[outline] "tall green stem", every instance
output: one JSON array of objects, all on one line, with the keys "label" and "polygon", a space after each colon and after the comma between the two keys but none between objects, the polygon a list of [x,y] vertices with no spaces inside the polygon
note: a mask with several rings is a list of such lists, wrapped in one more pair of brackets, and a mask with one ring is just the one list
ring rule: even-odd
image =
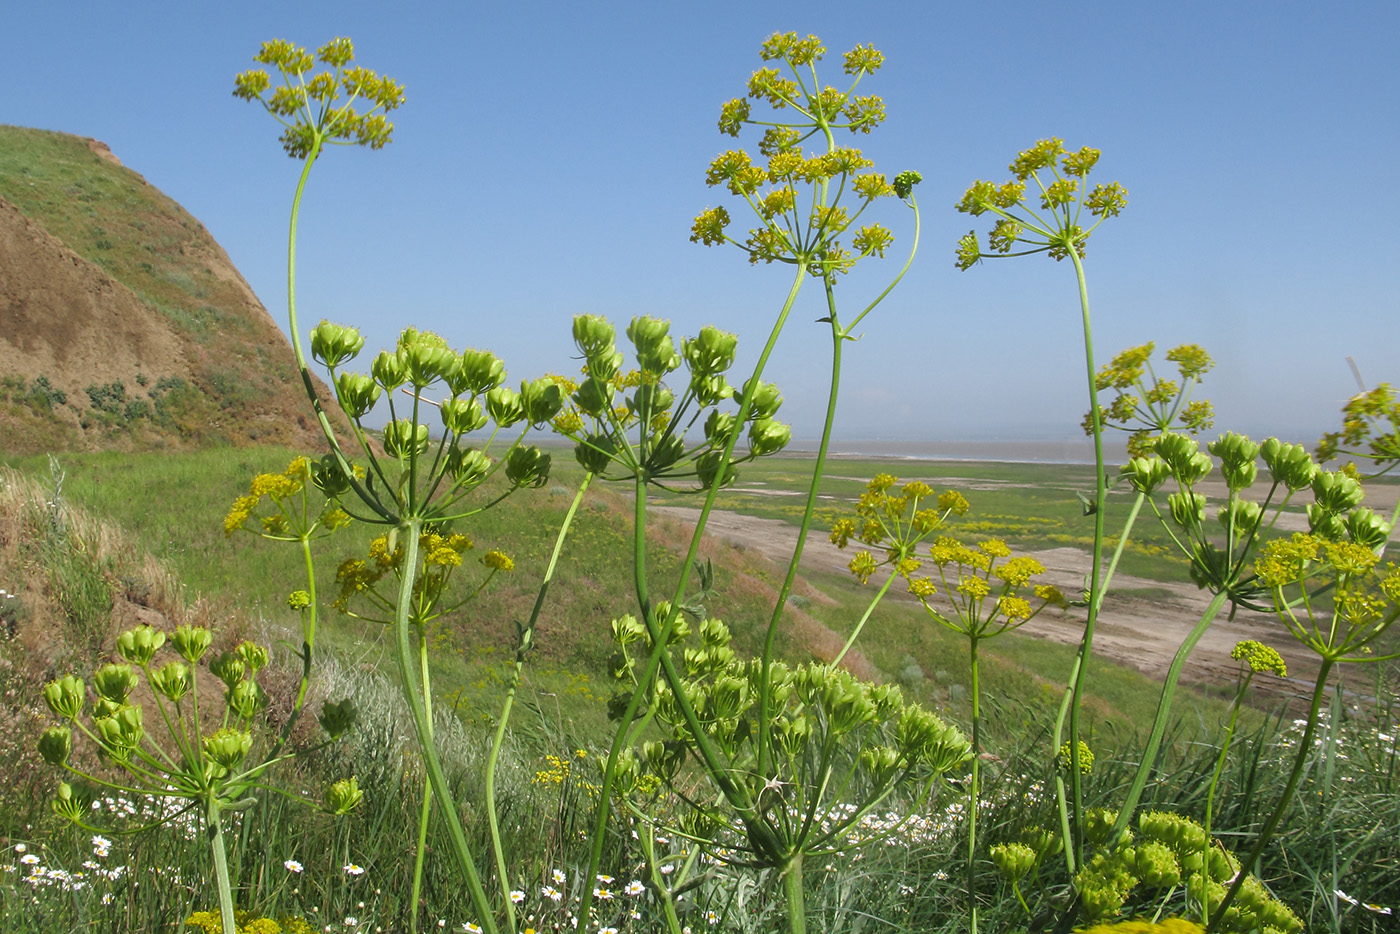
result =
[{"label": "tall green stem", "polygon": [[1105,521],[1106,484],[1101,413],[1098,402],[1096,370],[1093,351],[1092,330],[1086,280],[1082,264],[1076,249],[1071,247],[1069,253],[1074,262],[1081,304],[1086,366],[1095,452],[1095,516],[1090,583],[1090,600],[1078,665],[1072,687],[1073,697],[1069,713],[1070,773],[1073,801],[1073,817],[1074,845],[1077,862],[1083,863],[1083,796],[1079,754],[1080,728],[1079,718],[1084,679],[1087,673],[1087,662],[1091,655],[1095,626],[1102,599],[1100,583]]},{"label": "tall green stem", "polygon": [[790,934],[806,934],[805,898],[803,884],[803,855],[800,849],[792,858],[783,871],[783,887],[788,909]]},{"label": "tall green stem", "polygon": [[838,665],[853,646],[867,621],[883,598],[899,574],[892,572],[870,603],[840,651],[832,661],[832,665]]},{"label": "tall green stem", "polygon": [[207,804],[206,817],[209,828],[211,850],[219,899],[223,934],[236,934],[235,911],[230,878],[221,825],[221,809],[216,799],[211,799]]},{"label": "tall green stem", "polygon": [[[421,889],[425,860],[427,834],[432,805],[432,791],[430,783],[425,776],[422,805],[420,811],[410,905],[410,933],[416,934],[418,924]],[[420,625],[418,632],[420,676],[422,680],[422,696],[427,715],[429,729],[428,742],[434,743],[431,681],[427,655],[426,633]]]},{"label": "tall green stem", "polygon": [[967,883],[969,910],[970,934],[978,934],[978,913],[976,875],[977,820],[980,801],[980,690],[979,679],[978,638],[975,633],[970,633],[971,718],[972,722],[972,752],[968,828]]},{"label": "tall green stem", "polygon": [[[828,307],[828,318],[832,331],[833,348],[828,400],[822,435],[794,550],[782,585],[777,596],[764,641],[759,692],[759,770],[766,774],[771,740],[771,728],[769,675],[779,622],[794,584],[814,512],[831,436],[839,391],[842,348],[845,337],[837,319],[831,281],[829,275],[823,279]],[[836,660],[844,656],[860,630],[859,626]]]},{"label": "tall green stem", "polygon": [[514,904],[511,898],[511,885],[500,832],[495,793],[496,772],[516,694],[521,678],[525,654],[528,649],[560,556],[573,520],[593,477],[593,473],[586,473],[566,514],[558,534],[527,625],[520,635],[522,644],[517,650],[512,677],[504,700],[487,762],[485,780],[485,808],[488,820],[493,852],[509,930],[516,931]]},{"label": "tall green stem", "polygon": [[414,662],[411,626],[413,587],[417,571],[422,520],[414,516],[399,527],[399,534],[404,537],[403,574],[394,623],[395,653],[404,695],[412,716],[432,791],[439,801],[455,856],[467,883],[471,903],[485,934],[497,934],[498,930],[468,844],[455,801],[450,791],[432,736],[431,723],[422,698],[423,686]]},{"label": "tall green stem", "polygon": [[1207,930],[1211,934],[1217,929],[1247,877],[1258,870],[1258,865],[1261,855],[1273,836],[1292,800],[1311,749],[1322,701],[1326,692],[1328,675],[1335,662],[1333,658],[1323,657],[1315,685],[1306,725],[1288,782],[1279,800],[1246,859],[1241,862],[1240,869],[1221,903],[1217,908]]}]

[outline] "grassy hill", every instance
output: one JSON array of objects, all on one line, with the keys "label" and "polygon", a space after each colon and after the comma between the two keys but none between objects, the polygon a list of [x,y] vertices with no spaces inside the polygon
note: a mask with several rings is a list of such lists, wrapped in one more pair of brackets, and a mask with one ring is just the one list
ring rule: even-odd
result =
[{"label": "grassy hill", "polygon": [[144,449],[215,444],[312,444],[316,437],[286,339],[222,249],[199,222],[96,141],[53,132],[0,125],[0,447],[12,453],[101,448]]}]

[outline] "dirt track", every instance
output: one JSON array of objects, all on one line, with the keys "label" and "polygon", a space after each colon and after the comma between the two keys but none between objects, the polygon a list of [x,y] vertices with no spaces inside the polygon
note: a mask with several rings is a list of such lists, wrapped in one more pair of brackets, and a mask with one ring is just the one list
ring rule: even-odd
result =
[{"label": "dirt track", "polygon": [[[1095,653],[1158,678],[1165,675],[1180,644],[1209,605],[1210,595],[1189,583],[1167,583],[1118,574],[1101,613],[1095,637]],[[1240,610],[1232,621],[1227,619],[1228,607],[1209,628],[1184,666],[1182,677],[1185,682],[1227,683],[1234,677],[1239,665],[1229,657],[1233,646],[1241,640],[1254,639],[1277,648],[1288,663],[1289,684],[1269,693],[1292,694],[1310,692],[1317,669],[1316,656],[1296,642],[1274,616]],[[750,548],[784,564],[794,549],[796,530],[785,522],[715,509],[706,527],[708,537]],[[1071,595],[1082,590],[1091,562],[1088,554],[1073,547],[1063,547],[1030,553],[1048,569],[1045,580]],[[856,548],[842,551],[829,542],[824,532],[809,532],[801,567],[809,572],[848,573],[847,566]],[[1065,643],[1077,644],[1083,632],[1083,610],[1073,610],[1061,613],[1047,612],[1024,626],[1022,632]],[[650,510],[694,526],[699,509],[656,505]],[[1395,491],[1388,488],[1390,504],[1375,503],[1373,508],[1393,508]],[[912,600],[907,594],[891,589],[893,599]],[[1258,688],[1269,691],[1265,681],[1279,682],[1270,677],[1257,680]],[[1150,597],[1131,595],[1133,590],[1152,592]]]}]

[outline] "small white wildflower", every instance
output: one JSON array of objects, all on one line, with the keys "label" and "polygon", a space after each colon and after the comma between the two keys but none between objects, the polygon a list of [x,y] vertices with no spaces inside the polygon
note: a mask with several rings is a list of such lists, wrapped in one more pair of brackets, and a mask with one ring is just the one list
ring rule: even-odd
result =
[{"label": "small white wildflower", "polygon": [[520,890],[512,890],[510,893],[510,900],[515,904],[520,904],[525,900],[526,896],[524,892]]},{"label": "small white wildflower", "polygon": [[[301,873],[304,867],[301,863],[293,859],[284,860],[284,868],[293,873]],[[350,867],[346,866],[346,871],[350,872]]]},{"label": "small white wildflower", "polygon": [[362,867],[353,863],[349,863],[343,867],[343,871],[350,876],[357,876],[362,875],[366,870]]},{"label": "small white wildflower", "polygon": [[645,885],[639,880],[631,880],[624,889],[625,894],[632,896],[636,896],[642,894],[645,890]]},{"label": "small white wildflower", "polygon": [[552,877],[555,883],[561,885],[566,882],[566,874],[562,871],[558,869],[554,869],[552,872]]}]

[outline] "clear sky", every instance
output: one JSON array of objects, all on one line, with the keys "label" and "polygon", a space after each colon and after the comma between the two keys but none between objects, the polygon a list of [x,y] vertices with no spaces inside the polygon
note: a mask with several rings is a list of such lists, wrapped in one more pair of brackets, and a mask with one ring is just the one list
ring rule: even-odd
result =
[{"label": "clear sky", "polygon": [[[1357,387],[1344,358],[1353,356],[1368,384],[1400,381],[1400,196],[1393,175],[1400,146],[1400,3],[1184,2],[632,3],[125,3],[13,3],[0,36],[1,122],[93,136],[198,217],[219,240],[285,330],[285,223],[299,165],[282,154],[271,117],[231,96],[232,80],[268,37],[314,47],[339,34],[355,39],[359,62],[406,85],[393,145],[381,152],[336,149],[316,167],[304,210],[299,263],[303,322],[328,318],[360,326],[377,348],[409,323],[502,355],[515,378],[574,369],[568,323],[574,313],[669,316],[681,334],[710,323],[738,332],[751,364],[791,281],[787,267],[751,267],[737,249],[703,248],[687,240],[693,215],[728,198],[703,184],[705,166],[732,142],[715,128],[721,102],[742,94],[762,40],[776,30],[816,33],[829,45],[828,72],[838,84],[841,51],[870,42],[886,54],[886,67],[861,87],[886,98],[888,122],[857,142],[884,172],[922,171],[923,242],[913,269],[850,347],[837,435],[849,439],[1073,438],[1087,402],[1073,268],[1039,256],[954,269],[953,244],[974,222],[951,207],[975,178],[1003,179],[1016,152],[1049,135],[1104,151],[1094,178],[1120,180],[1130,191],[1128,210],[1096,232],[1086,260],[1100,357],[1142,342],[1204,344],[1220,362],[1206,385],[1222,427],[1313,441]],[[830,351],[813,287],[769,371],[789,397],[783,412],[801,438],[818,433]],[[878,286],[871,275],[841,285],[850,312]],[[911,232],[903,215],[891,213],[899,255]]]}]

